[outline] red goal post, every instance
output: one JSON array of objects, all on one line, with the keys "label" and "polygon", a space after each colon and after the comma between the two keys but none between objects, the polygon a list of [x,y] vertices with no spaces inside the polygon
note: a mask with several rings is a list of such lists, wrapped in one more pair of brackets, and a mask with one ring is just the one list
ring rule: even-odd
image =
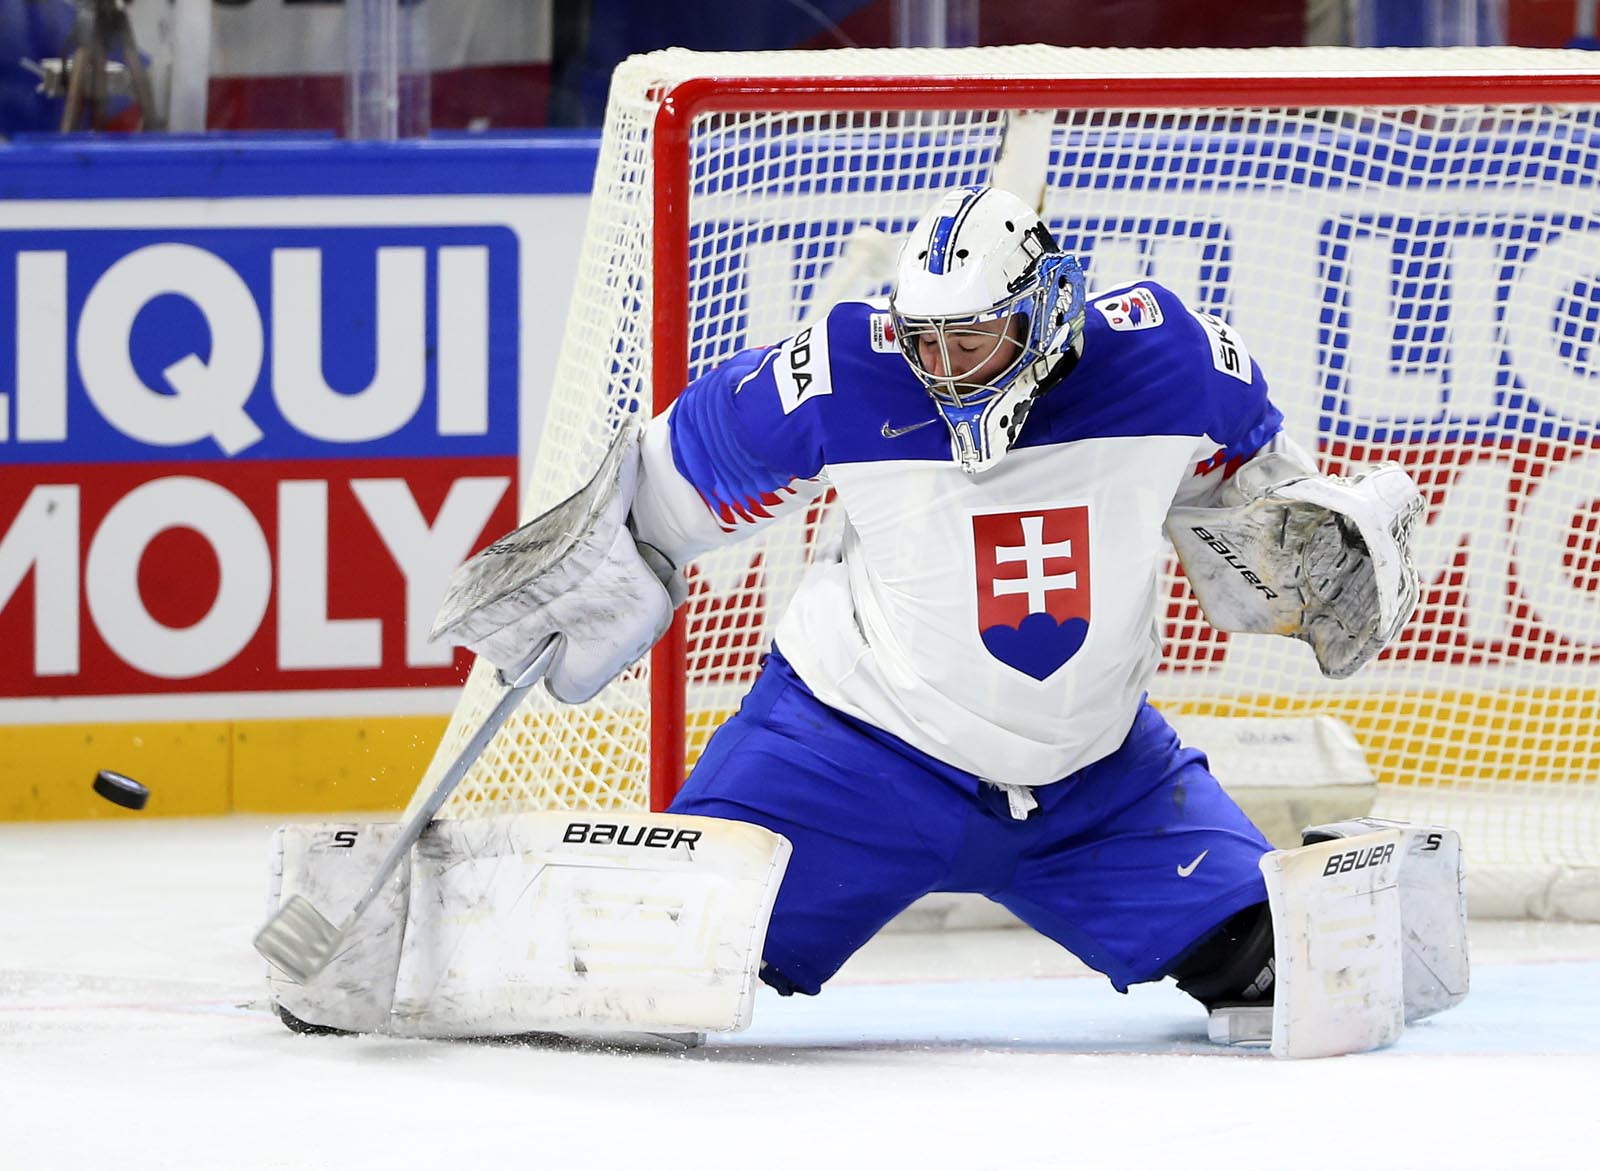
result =
[{"label": "red goal post", "polygon": [[[897,238],[944,186],[989,180],[1000,167],[1043,189],[1043,214],[1101,289],[1121,279],[1158,279],[1240,327],[1296,433],[1333,471],[1381,457],[1405,461],[1431,498],[1422,610],[1398,646],[1346,685],[1321,680],[1302,645],[1210,633],[1177,576],[1164,590],[1167,654],[1151,697],[1171,713],[1247,717],[1329,712],[1351,725],[1381,783],[1380,812],[1458,824],[1474,858],[1516,881],[1495,909],[1600,914],[1600,747],[1594,725],[1600,670],[1600,484],[1584,459],[1600,442],[1600,259],[1573,268],[1576,238],[1599,231],[1600,78],[1586,55],[1524,50],[1099,51],[1026,48],[715,55],[670,51],[627,61],[615,77],[578,287],[525,513],[549,505],[587,476],[622,413],[662,409],[685,383],[735,352],[795,332],[827,298],[881,292],[883,264],[859,266],[840,288],[854,238]],[[783,602],[834,518],[825,505],[696,566],[691,602],[653,656],[584,710],[531,703],[464,784],[447,816],[530,806],[663,804],[749,682]],[[486,681],[475,671],[444,747],[486,702]],[[1044,136],[1008,145],[1008,133],[1043,110]]]}]

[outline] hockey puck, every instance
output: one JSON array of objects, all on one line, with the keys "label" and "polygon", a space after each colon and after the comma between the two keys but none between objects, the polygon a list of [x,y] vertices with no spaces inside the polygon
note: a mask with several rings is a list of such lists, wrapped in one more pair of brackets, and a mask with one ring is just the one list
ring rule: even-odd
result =
[{"label": "hockey puck", "polygon": [[92,787],[96,793],[110,802],[129,809],[138,810],[145,806],[149,796],[148,788],[136,780],[111,770],[100,770],[95,776]]}]

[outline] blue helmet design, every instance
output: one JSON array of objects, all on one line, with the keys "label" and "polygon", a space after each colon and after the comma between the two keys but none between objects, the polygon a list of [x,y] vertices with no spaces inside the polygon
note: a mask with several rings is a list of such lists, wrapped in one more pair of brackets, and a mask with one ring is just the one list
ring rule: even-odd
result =
[{"label": "blue helmet design", "polygon": [[997,188],[971,188],[950,192],[915,228],[901,255],[891,310],[902,353],[924,384],[951,432],[954,455],[969,475],[985,471],[1003,457],[1019,434],[1033,402],[1064,376],[1081,344],[1086,298],[1083,270],[1075,259],[1061,251],[1039,216],[1018,197]]}]

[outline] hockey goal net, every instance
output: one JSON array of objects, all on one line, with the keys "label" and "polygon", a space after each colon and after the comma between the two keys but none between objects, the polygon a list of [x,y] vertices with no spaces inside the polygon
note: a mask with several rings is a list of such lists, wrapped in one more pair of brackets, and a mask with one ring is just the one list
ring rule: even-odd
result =
[{"label": "hockey goal net", "polygon": [[[615,72],[578,284],[523,514],[552,505],[587,479],[625,414],[658,411],[681,386],[739,350],[788,336],[831,299],[884,293],[894,244],[944,187],[1001,180],[1040,205],[1062,244],[1086,263],[1091,289],[1154,278],[1240,328],[1297,436],[1333,471],[1384,457],[1400,460],[1424,487],[1430,513],[1416,550],[1425,590],[1418,616],[1382,658],[1343,684],[1322,678],[1299,642],[1212,633],[1177,575],[1164,592],[1167,653],[1151,695],[1169,713],[1231,716],[1333,713],[1353,729],[1380,784],[1379,814],[1447,822],[1463,831],[1477,885],[1473,910],[1600,915],[1600,431],[1600,79],[1586,55],[1520,50],[1097,51],[1024,48],[703,55],[674,50],[631,59]],[[696,563],[689,606],[655,655],[582,708],[530,701],[461,785],[445,817],[522,808],[659,806],[752,681],[773,625],[831,519],[826,501],[755,540]],[[493,681],[476,668],[423,789],[495,697]]]}]

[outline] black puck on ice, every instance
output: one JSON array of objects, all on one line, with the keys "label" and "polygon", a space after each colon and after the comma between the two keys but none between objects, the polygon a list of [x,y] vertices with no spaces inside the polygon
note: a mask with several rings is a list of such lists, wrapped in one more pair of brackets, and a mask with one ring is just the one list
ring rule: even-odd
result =
[{"label": "black puck on ice", "polygon": [[94,791],[108,801],[123,807],[135,810],[141,809],[145,806],[149,796],[149,789],[139,782],[119,773],[109,770],[100,770],[96,775],[92,786]]}]

